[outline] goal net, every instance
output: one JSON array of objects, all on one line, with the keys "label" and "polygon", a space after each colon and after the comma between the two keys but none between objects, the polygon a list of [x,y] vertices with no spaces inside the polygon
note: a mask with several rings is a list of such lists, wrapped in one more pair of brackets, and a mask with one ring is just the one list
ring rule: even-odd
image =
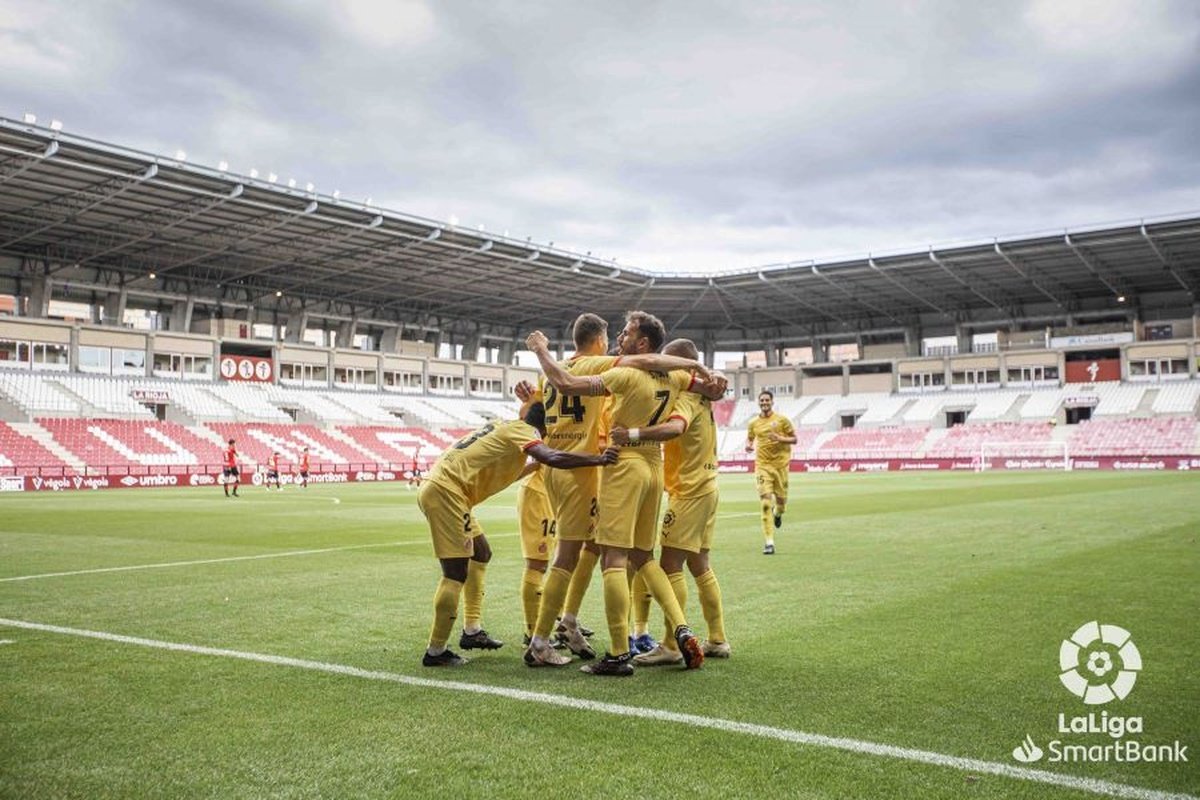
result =
[{"label": "goal net", "polygon": [[977,471],[985,471],[991,469],[1015,469],[1019,470],[1052,469],[1070,471],[1071,465],[1067,441],[1011,441],[1009,442],[987,442],[981,443],[976,466]]}]

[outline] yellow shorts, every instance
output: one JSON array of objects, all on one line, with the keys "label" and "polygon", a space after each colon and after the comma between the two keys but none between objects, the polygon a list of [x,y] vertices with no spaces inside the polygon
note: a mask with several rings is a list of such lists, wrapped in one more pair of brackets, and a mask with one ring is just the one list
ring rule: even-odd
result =
[{"label": "yellow shorts", "polygon": [[530,488],[525,484],[521,484],[517,497],[517,506],[521,541],[522,555],[525,559],[549,561],[553,551],[555,538],[556,522],[550,507],[548,498],[545,492]]},{"label": "yellow shorts", "polygon": [[467,501],[456,493],[430,481],[425,481],[420,487],[417,498],[418,505],[428,522],[432,538],[435,555],[440,559],[459,558],[469,558],[474,552],[473,539],[483,533]]},{"label": "yellow shorts", "polygon": [[568,470],[544,468],[544,481],[547,496],[557,523],[557,535],[560,540],[577,541],[590,541],[595,539],[598,510],[598,492],[600,476],[596,466]]},{"label": "yellow shorts", "polygon": [[711,549],[715,528],[715,519],[719,495],[718,491],[712,491],[704,495],[681,498],[673,497],[669,498],[668,509],[663,519],[660,542],[663,547],[669,547],[694,553]]},{"label": "yellow shorts", "polygon": [[663,489],[663,475],[661,462],[647,460],[639,456],[620,458],[617,463],[603,468],[600,491],[600,523],[595,537],[600,545],[652,551],[655,547]]},{"label": "yellow shorts", "polygon": [[787,500],[789,469],[788,465],[777,467],[761,465],[756,465],[755,472],[757,488],[760,496],[774,494],[777,498]]}]

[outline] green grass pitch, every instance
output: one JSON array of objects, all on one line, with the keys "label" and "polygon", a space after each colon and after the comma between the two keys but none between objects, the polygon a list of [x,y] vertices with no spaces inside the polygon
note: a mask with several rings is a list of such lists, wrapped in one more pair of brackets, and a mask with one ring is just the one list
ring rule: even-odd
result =
[{"label": "green grass pitch", "polygon": [[[713,561],[722,585],[733,658],[696,671],[640,669],[631,679],[595,679],[576,670],[530,670],[520,663],[519,554],[512,489],[477,510],[496,552],[488,576],[485,627],[510,644],[455,671],[420,667],[438,571],[413,494],[401,484],[321,486],[275,493],[244,486],[239,500],[225,500],[218,488],[0,496],[0,618],[57,626],[668,711],[908,748],[1019,767],[1011,752],[1027,734],[1044,749],[1057,734],[1057,717],[1099,712],[1144,719],[1144,742],[1188,744],[1189,763],[1036,763],[1031,768],[1163,792],[1200,792],[1200,629],[1200,486],[1190,474],[997,473],[792,477],[792,502],[773,558],[764,557],[751,477],[724,476]],[[1087,791],[963,769],[588,709],[118,642],[0,624],[0,798],[523,797],[531,796],[1009,798],[1089,797]],[[1144,662],[1128,698],[1089,709],[1058,682],[1059,642],[1091,619],[1129,629]],[[27,576],[315,550],[326,552],[11,580]],[[606,645],[598,575],[581,616]],[[688,614],[702,635],[703,624],[692,586]],[[1099,745],[1113,740],[1103,734],[1074,734],[1074,741]]]}]

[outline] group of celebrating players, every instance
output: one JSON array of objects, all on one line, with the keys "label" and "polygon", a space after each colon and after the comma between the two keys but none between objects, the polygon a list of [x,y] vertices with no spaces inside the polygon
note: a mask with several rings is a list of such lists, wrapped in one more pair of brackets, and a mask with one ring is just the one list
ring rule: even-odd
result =
[{"label": "group of celebrating players", "polygon": [[[435,464],[416,499],[429,525],[442,576],[435,591],[433,621],[424,666],[459,666],[468,661],[446,647],[462,601],[464,616],[459,648],[489,650],[503,646],[481,627],[484,584],[491,548],[471,509],[524,476],[518,497],[525,568],[520,588],[526,627],[524,662],[531,667],[562,667],[572,662],[565,649],[585,662],[582,670],[594,675],[627,676],[639,666],[678,664],[694,670],[708,657],[728,658],[732,650],[725,634],[720,586],[709,561],[717,510],[717,430],[710,402],[724,396],[728,381],[699,362],[695,343],[681,338],[664,345],[666,329],[654,315],[632,310],[617,338],[617,356],[608,355],[608,324],[596,314],[582,313],[572,327],[576,354],[560,363],[552,359],[543,333],[530,333],[525,344],[537,357],[544,373],[535,387],[523,381],[515,390],[522,404],[520,419],[489,423],[453,445]],[[787,491],[787,466],[795,436],[788,420],[772,412],[769,391],[759,395],[761,413],[749,429],[747,450],[756,450],[756,476],[761,501],[765,554],[774,554],[774,530],[781,525]],[[605,617],[610,639],[608,651],[598,659],[577,616],[597,562],[601,566]],[[685,616],[687,589],[684,566],[694,578],[708,634],[703,642],[694,635]],[[657,643],[646,632],[651,599],[663,610],[667,634]],[[659,518],[664,488],[670,501],[659,533]],[[553,536],[556,543],[552,564],[546,543]]]}]

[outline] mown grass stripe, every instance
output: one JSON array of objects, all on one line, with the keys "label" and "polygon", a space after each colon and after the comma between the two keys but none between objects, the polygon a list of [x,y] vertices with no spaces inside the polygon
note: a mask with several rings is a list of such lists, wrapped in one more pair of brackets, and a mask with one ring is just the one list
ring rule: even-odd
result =
[{"label": "mown grass stripe", "polygon": [[4,618],[0,618],[0,626],[80,637],[157,649],[276,665],[422,688],[472,693],[566,708],[662,722],[666,722],[866,755],[878,756],[1062,787],[1104,796],[1134,800],[1200,800],[1193,795],[1179,794],[1112,782],[886,744],[651,708],[610,703],[506,687],[426,678],[295,658],[158,640]]}]

